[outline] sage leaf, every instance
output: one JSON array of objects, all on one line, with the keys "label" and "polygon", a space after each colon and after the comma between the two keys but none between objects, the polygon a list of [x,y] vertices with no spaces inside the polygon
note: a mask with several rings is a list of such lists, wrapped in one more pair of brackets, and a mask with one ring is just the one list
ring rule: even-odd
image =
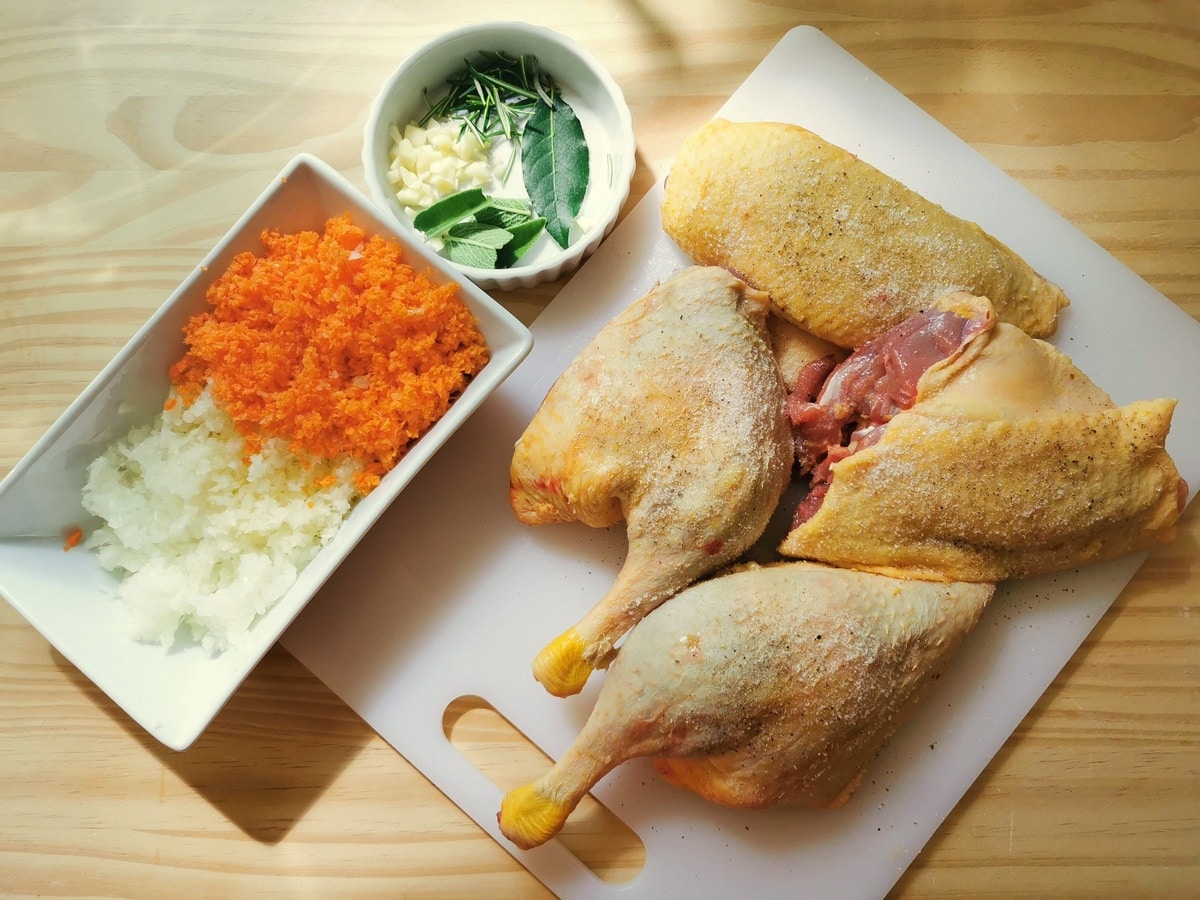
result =
[{"label": "sage leaf", "polygon": [[497,268],[510,268],[535,244],[545,229],[546,222],[544,218],[538,217],[514,226],[510,229],[512,236],[512,240],[498,250],[497,261]]},{"label": "sage leaf", "polygon": [[504,229],[483,223],[468,221],[452,225],[443,235],[444,250],[448,259],[457,264],[486,269],[496,268],[498,250],[514,239],[512,233]]},{"label": "sage leaf", "polygon": [[556,90],[553,95],[553,106],[539,104],[525,125],[521,140],[522,171],[526,189],[536,213],[547,220],[546,229],[559,245],[565,248],[569,245],[569,232],[581,207],[588,186],[589,170],[589,152],[581,124],[570,106]]},{"label": "sage leaf", "polygon": [[493,197],[488,204],[475,213],[476,221],[494,225],[511,231],[515,227],[526,223],[533,219],[532,208],[528,201],[518,198],[497,198]]},{"label": "sage leaf", "polygon": [[440,236],[454,225],[475,214],[491,202],[480,188],[472,188],[449,195],[416,214],[412,225],[431,239]]}]

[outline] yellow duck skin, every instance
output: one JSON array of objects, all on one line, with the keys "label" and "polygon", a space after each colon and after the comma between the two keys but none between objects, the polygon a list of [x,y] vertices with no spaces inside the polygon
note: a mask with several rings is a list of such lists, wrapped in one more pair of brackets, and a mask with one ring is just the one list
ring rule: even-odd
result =
[{"label": "yellow duck skin", "polygon": [[974,224],[951,214],[860,159],[799,126],[770,122],[738,123],[714,119],[687,138],[669,170],[662,207],[662,227],[695,264],[727,267],[755,288],[766,291],[781,314],[805,330],[843,348],[854,348],[922,309],[938,296],[960,289],[991,298],[999,318],[1039,338],[1055,332],[1058,312],[1069,303],[1062,290],[1033,271],[1017,254]]},{"label": "yellow duck skin", "polygon": [[779,548],[783,555],[897,575],[988,582],[1056,571],[1146,548],[1170,539],[1188,491],[1164,446],[1175,404],[1173,398],[1141,401],[1119,407],[1062,353],[1050,345],[990,317],[987,300],[960,294],[944,298],[938,304],[989,322],[956,353],[928,369],[917,383],[916,402],[890,419],[875,442],[832,464],[828,491],[816,512],[790,532]]},{"label": "yellow duck skin", "polygon": [[534,676],[556,697],[578,693],[593,670],[606,666],[619,639],[643,616],[692,581],[725,566],[760,538],[791,476],[792,438],[783,412],[784,388],[769,342],[767,298],[720,268],[689,267],[671,276],[609,322],[558,378],[515,446],[510,468],[510,502],[519,520],[530,525],[576,521],[600,528],[625,520],[629,554],[611,588],[579,622],[547,645],[533,662]]},{"label": "yellow duck skin", "polygon": [[579,801],[605,774],[629,759],[651,756],[659,773],[673,784],[724,806],[752,809],[786,804],[833,809],[848,801],[883,744],[908,717],[951,660],[992,596],[994,586],[899,579],[799,562],[741,568],[689,587],[634,626],[605,678],[592,713],[573,745],[540,780],[513,790],[503,799],[498,819],[501,831],[523,850],[539,845],[558,833]]}]

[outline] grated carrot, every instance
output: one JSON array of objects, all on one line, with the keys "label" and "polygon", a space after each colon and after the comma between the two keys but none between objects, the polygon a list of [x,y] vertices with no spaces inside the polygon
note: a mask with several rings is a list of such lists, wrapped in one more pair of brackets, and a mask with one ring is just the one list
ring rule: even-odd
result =
[{"label": "grated carrot", "polygon": [[63,548],[64,552],[69,551],[80,544],[84,535],[82,528],[76,526],[68,529],[64,532],[64,544]]},{"label": "grated carrot", "polygon": [[189,350],[170,372],[181,397],[190,404],[209,382],[216,402],[231,416],[245,440],[247,457],[257,452],[266,438],[285,438],[294,452],[325,458],[352,457],[363,466],[355,485],[366,494],[445,411],[488,360],[488,351],[475,319],[453,283],[438,285],[403,262],[400,244],[378,236],[369,237],[346,216],[328,219],[322,235],[310,230],[288,235],[264,230],[265,256],[240,253],[207,293],[210,309],[192,318],[184,329]]}]

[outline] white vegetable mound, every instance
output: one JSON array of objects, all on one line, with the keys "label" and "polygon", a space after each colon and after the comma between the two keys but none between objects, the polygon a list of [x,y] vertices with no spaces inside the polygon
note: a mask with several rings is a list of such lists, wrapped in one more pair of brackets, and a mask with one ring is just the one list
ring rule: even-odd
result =
[{"label": "white vegetable mound", "polygon": [[[215,406],[207,390],[189,406],[178,400],[150,425],[134,429],[91,463],[83,496],[84,508],[105,521],[85,542],[104,568],[121,577],[117,591],[131,614],[134,637],[170,648],[180,636],[189,636],[214,655],[244,642],[254,622],[279,601],[320,548],[333,536],[358,497],[352,482],[358,464],[317,460],[307,469],[281,440],[265,441],[263,451],[244,464],[244,443],[229,415]],[[315,489],[315,481],[333,474],[334,485]]]},{"label": "white vegetable mound", "polygon": [[397,200],[410,215],[453,193],[473,187],[485,187],[491,184],[497,171],[490,158],[491,144],[481,141],[476,133],[455,122],[432,119],[423,127],[414,122],[406,125],[402,134],[396,124],[389,127],[390,145],[387,178],[396,191]]}]

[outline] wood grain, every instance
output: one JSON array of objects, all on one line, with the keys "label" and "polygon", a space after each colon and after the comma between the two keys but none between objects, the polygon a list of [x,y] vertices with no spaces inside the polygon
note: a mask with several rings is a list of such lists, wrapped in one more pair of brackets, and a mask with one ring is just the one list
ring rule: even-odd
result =
[{"label": "wood grain", "polygon": [[[366,109],[377,87],[410,49],[439,32],[481,17],[479,5],[453,0],[423,6],[379,0],[274,4],[159,2],[36,4],[2,0],[0,25],[0,475],[10,469],[295,152],[312,151],[362,185],[359,150]],[[0,603],[0,895],[548,897],[545,890],[287,653],[273,649],[191,751],[174,754],[143,733],[6,605]],[[646,0],[529,1],[494,13],[516,16],[566,32],[601,56],[625,91],[634,117],[640,158],[629,208],[664,172],[683,137],[710,117],[789,27],[814,24],[1195,317],[1200,318],[1200,19],[1194,0],[1058,0],[745,2]],[[1200,517],[1192,507],[1176,541],[1156,552],[896,886],[896,897],[1025,896],[1194,896],[1200,881],[1200,571]],[[532,321],[562,283],[500,296],[522,319]],[[501,740],[494,725],[477,720],[465,740],[481,746]]]}]

